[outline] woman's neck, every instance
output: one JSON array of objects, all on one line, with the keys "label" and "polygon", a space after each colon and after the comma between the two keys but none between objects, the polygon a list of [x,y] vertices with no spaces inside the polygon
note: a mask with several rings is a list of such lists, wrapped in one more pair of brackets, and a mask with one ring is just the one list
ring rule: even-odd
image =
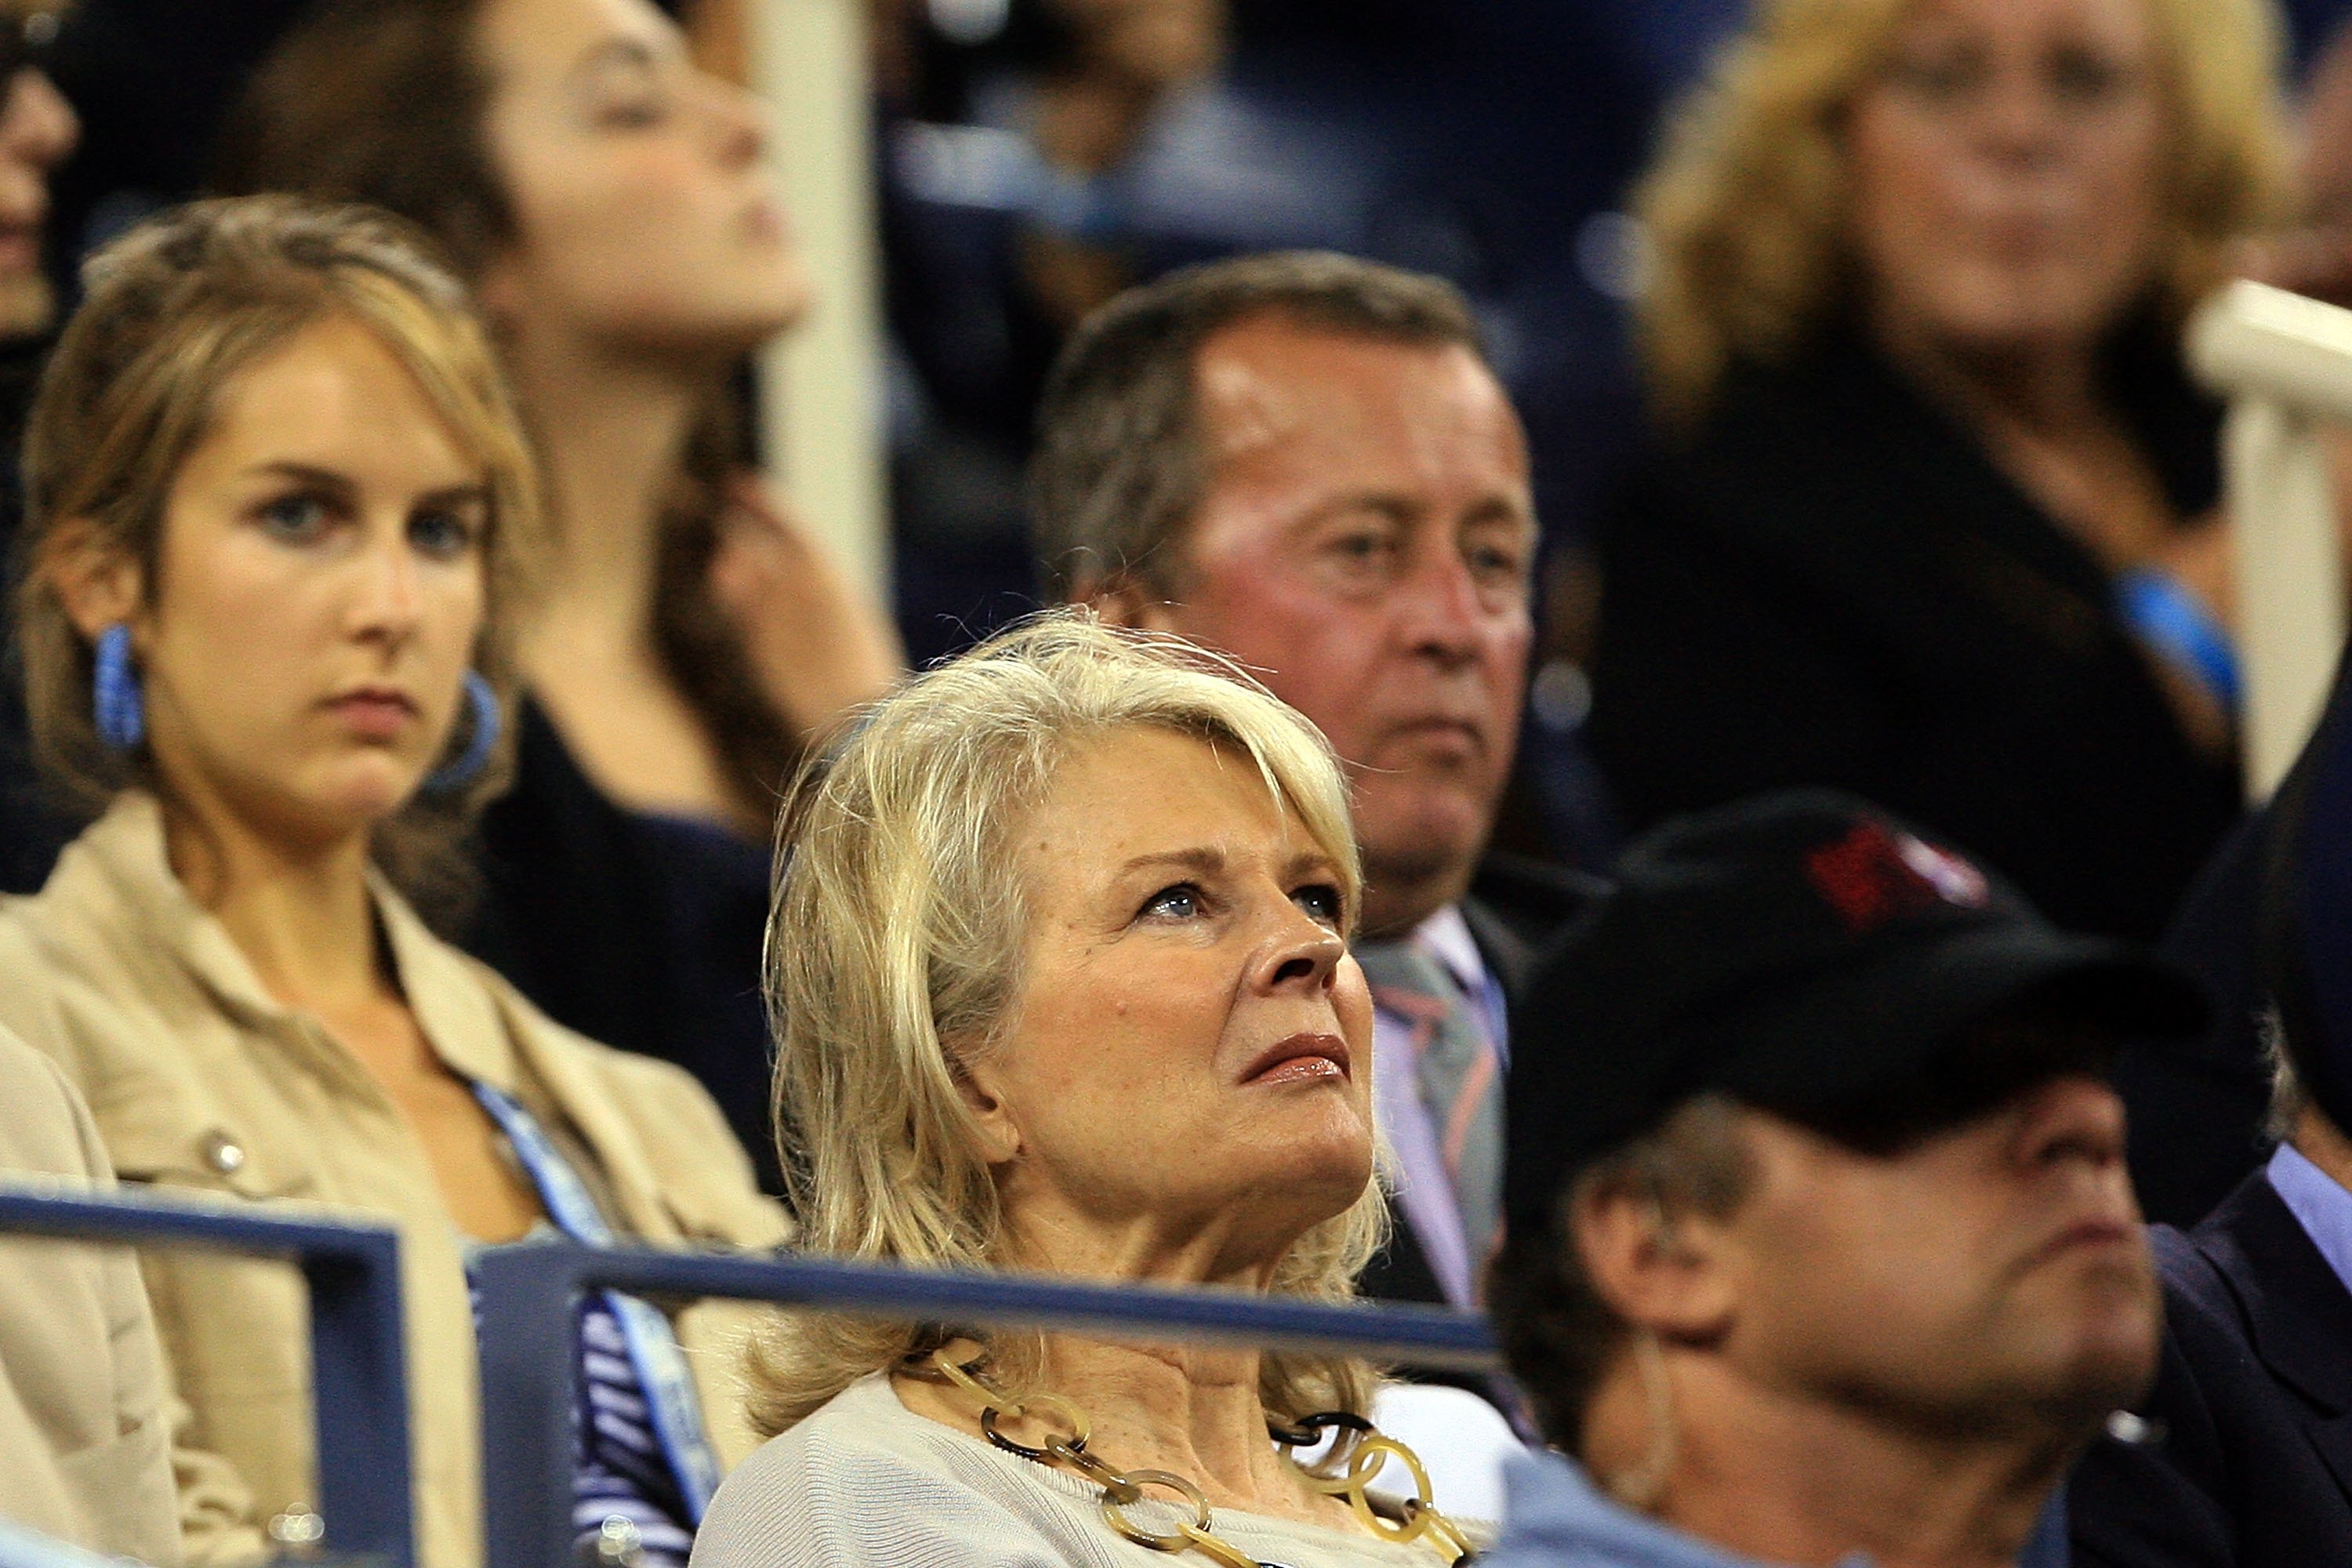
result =
[{"label": "woman's neck", "polygon": [[1257,1352],[1193,1347],[1140,1348],[1055,1334],[1047,1338],[1039,1389],[1069,1400],[1088,1415],[1092,1429],[1088,1448],[1122,1470],[1158,1468],[1183,1476],[1201,1487],[1213,1505],[1254,1513],[1293,1517],[1322,1511],[1308,1500],[1295,1468],[1286,1462],[1270,1442],[1260,1389],[1261,1355]]},{"label": "woman's neck", "polygon": [[184,798],[163,805],[166,854],[171,868],[196,903],[218,919],[267,991],[288,1007],[325,1016],[338,1015],[381,996],[390,983],[379,962],[373,900],[368,888],[369,842],[367,834],[304,842],[258,827],[214,802],[187,803]]},{"label": "woman's neck", "polygon": [[573,343],[557,343],[522,334],[509,345],[508,363],[520,402],[529,411],[548,488],[549,552],[535,622],[543,630],[585,632],[600,637],[641,641],[650,629],[663,502],[677,471],[698,411],[708,393],[709,375],[682,366],[620,361]]},{"label": "woman's neck", "polygon": [[1882,313],[1874,324],[1877,342],[1890,359],[1935,400],[1979,428],[2007,428],[2051,437],[2109,424],[2114,417],[2100,386],[2097,347],[2094,341],[2056,339],[2039,343],[1978,349],[1958,345],[1927,329]]},{"label": "woman's neck", "polygon": [[[1069,1399],[1091,1420],[1090,1450],[1121,1469],[1161,1468],[1199,1484],[1213,1506],[1349,1528],[1343,1506],[1311,1493],[1270,1442],[1260,1389],[1263,1356],[1254,1350],[1124,1346],[1076,1336],[1049,1334],[1037,1391]],[[1198,1226],[1171,1226],[1162,1220],[1105,1225],[1035,1194],[1014,1205],[1014,1267],[1060,1276],[1134,1284],[1219,1287],[1263,1293],[1286,1245],[1240,1245],[1224,1216]],[[901,1380],[901,1398],[919,1412],[976,1432],[975,1415],[934,1384]]]}]

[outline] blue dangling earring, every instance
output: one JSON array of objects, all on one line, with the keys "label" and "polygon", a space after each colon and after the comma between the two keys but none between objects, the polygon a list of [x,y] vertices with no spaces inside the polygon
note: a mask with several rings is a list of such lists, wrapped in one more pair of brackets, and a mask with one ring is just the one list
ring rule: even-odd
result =
[{"label": "blue dangling earring", "polygon": [[501,733],[503,719],[495,690],[478,670],[467,670],[463,686],[469,720],[469,732],[464,751],[428,775],[420,786],[425,794],[443,796],[457,794],[470,784],[481,774]]},{"label": "blue dangling earring", "polygon": [[136,749],[143,741],[145,731],[143,697],[133,662],[130,629],[125,622],[109,626],[97,639],[94,657],[93,692],[95,727],[100,739],[113,751],[127,752]]}]

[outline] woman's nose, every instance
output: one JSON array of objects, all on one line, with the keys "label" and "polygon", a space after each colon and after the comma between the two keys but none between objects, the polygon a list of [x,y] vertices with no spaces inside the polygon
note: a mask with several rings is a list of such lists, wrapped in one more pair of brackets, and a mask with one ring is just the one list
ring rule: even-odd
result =
[{"label": "woman's nose", "polygon": [[1329,984],[1347,947],[1342,937],[1290,905],[1295,919],[1288,920],[1260,959],[1258,986],[1267,993],[1294,987],[1317,991]]},{"label": "woman's nose", "polygon": [[704,85],[719,161],[731,169],[757,163],[764,154],[767,140],[765,101],[742,89],[716,77],[705,77]]},{"label": "woman's nose", "polygon": [[28,163],[44,174],[62,161],[79,140],[79,123],[75,111],[47,76],[36,69],[20,70],[6,88],[5,102],[0,102],[0,154]]},{"label": "woman's nose", "polygon": [[353,609],[354,629],[362,637],[397,642],[404,640],[416,626],[421,611],[415,558],[403,540],[372,543],[358,562],[359,578]]}]

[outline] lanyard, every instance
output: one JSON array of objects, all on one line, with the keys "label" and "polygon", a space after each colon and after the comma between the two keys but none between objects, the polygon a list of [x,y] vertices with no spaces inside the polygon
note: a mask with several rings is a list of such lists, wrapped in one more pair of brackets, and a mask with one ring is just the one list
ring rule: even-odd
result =
[{"label": "lanyard", "polygon": [[[652,1426],[680,1488],[691,1521],[698,1527],[719,1481],[719,1467],[705,1427],[690,1370],[667,1317],[643,1299],[608,1289],[602,1294],[620,1327],[632,1365],[646,1393]],[[509,1096],[484,1082],[471,1085],[478,1101],[504,1132],[557,1227],[572,1240],[590,1247],[611,1247],[617,1239],[572,1166],[550,1140],[535,1117]]]}]

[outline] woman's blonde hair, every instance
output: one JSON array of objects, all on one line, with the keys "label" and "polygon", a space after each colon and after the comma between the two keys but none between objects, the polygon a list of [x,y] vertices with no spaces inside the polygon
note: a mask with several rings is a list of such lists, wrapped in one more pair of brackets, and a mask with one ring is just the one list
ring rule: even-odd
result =
[{"label": "woman's blonde hair", "polygon": [[[1648,237],[1647,283],[1636,311],[1637,345],[1657,411],[1678,422],[1703,413],[1726,369],[1738,359],[1770,360],[1789,353],[1849,301],[1853,265],[1843,232],[1850,205],[1841,114],[1881,64],[1893,36],[1916,0],[1761,0],[1756,16],[1672,117],[1663,152],[1638,186],[1633,205]],[[2279,28],[2266,0],[2147,0],[2166,61],[2176,124],[2162,243],[2151,300],[2171,325],[2224,277],[2228,246],[2284,216],[2287,144],[2278,106]]]},{"label": "woman's blonde hair", "polygon": [[[1014,1261],[992,1178],[957,1083],[961,1061],[996,1047],[1019,985],[1026,922],[1013,844],[1062,764],[1082,747],[1125,730],[1172,731],[1247,759],[1339,868],[1350,930],[1361,889],[1343,776],[1323,736],[1236,667],[1175,641],[1104,628],[1081,609],[1042,615],[917,679],[876,706],[835,750],[803,771],[782,827],[780,888],[768,935],[769,1002],[780,1026],[774,1100],[783,1167],[805,1247],[836,1256],[938,1267],[1006,1267]],[[752,1418],[767,1433],[789,1428],[852,1383],[942,1343],[947,1330],[810,1314],[793,1318],[758,1356]],[[1307,1232],[1276,1268],[1274,1289],[1297,1296],[1343,1300],[1385,1232],[1386,1203],[1375,1182],[1349,1209]],[[1260,1387],[1268,1412],[1286,1419],[1332,1407],[1363,1411],[1373,1380],[1364,1363],[1335,1355],[1269,1354]],[[1037,1375],[1042,1336],[996,1333],[986,1342],[996,1376],[1019,1388]]]},{"label": "woman's blonde hair", "polygon": [[[488,342],[461,286],[420,231],[383,212],[284,195],[194,203],[144,222],[96,254],[84,267],[85,295],[48,361],[27,421],[23,457],[26,514],[17,629],[35,760],[77,809],[94,815],[124,787],[165,788],[145,747],[118,752],[100,740],[93,718],[93,648],[68,618],[52,579],[63,553],[93,550],[135,562],[150,605],[165,588],[158,573],[170,491],[185,460],[208,435],[217,399],[235,378],[315,323],[340,316],[362,325],[397,356],[484,475],[490,500],[483,537],[487,605],[474,661],[510,711],[514,692],[510,621],[539,524],[536,475]],[[476,810],[505,785],[513,752],[509,723],[485,770],[467,787],[446,797],[420,795],[378,831],[377,853],[388,874],[429,904],[446,901],[466,885],[457,842]],[[468,742],[468,722],[462,715],[446,746],[454,753]]]}]

